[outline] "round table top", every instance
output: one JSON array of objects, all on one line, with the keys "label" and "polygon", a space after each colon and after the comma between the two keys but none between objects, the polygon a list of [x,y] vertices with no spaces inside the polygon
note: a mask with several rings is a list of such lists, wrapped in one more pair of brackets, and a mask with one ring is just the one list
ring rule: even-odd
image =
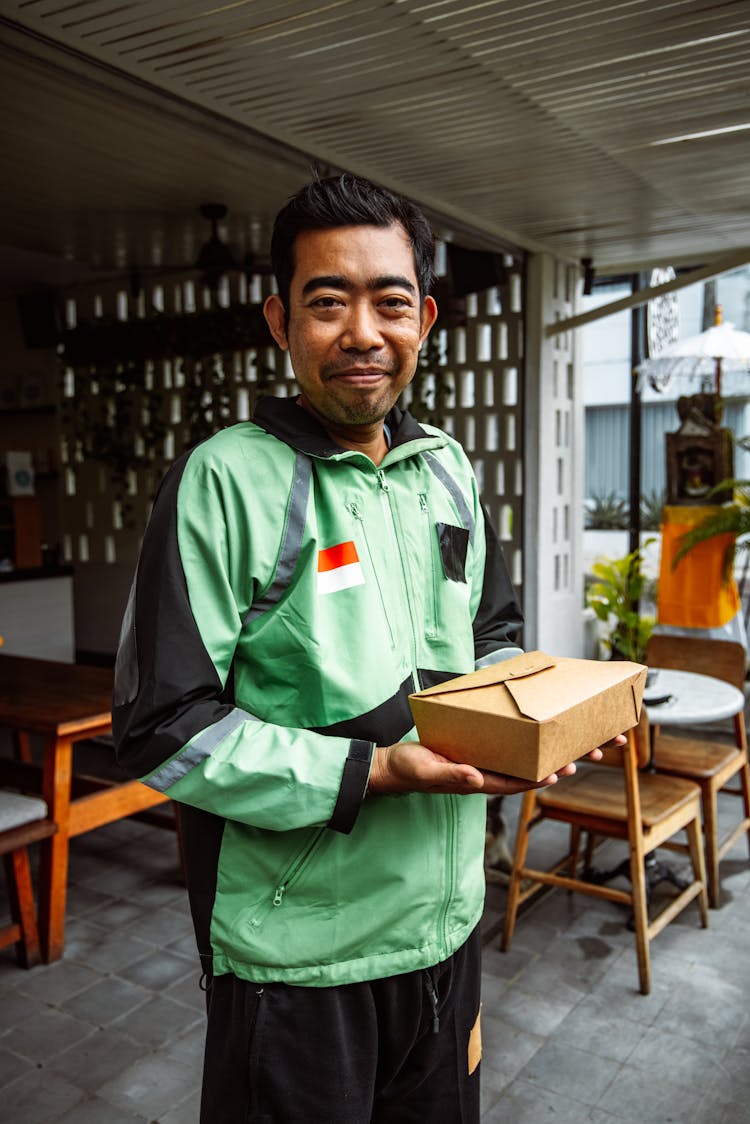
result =
[{"label": "round table top", "polygon": [[[669,669],[651,668],[653,679],[645,690],[643,700],[651,724],[688,725],[707,723],[732,717],[744,709],[745,699],[743,692],[725,681],[697,673]],[[658,699],[670,695],[668,700],[660,703],[649,701]]]}]

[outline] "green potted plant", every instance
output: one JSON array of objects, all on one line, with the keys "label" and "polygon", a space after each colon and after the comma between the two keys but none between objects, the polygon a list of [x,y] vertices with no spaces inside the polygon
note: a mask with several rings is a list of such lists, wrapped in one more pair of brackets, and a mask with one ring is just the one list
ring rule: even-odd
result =
[{"label": "green potted plant", "polygon": [[598,494],[591,497],[585,508],[585,524],[587,530],[626,530],[629,525],[629,506],[628,501],[620,497],[614,492],[604,494]]},{"label": "green potted plant", "polygon": [[615,559],[602,558],[592,565],[592,576],[586,591],[586,603],[594,612],[597,618],[608,626],[609,632],[603,639],[612,659],[622,659],[643,662],[647,643],[655,624],[655,616],[641,614],[640,603],[644,596],[652,593],[653,582],[645,575],[643,567],[643,551],[655,539],[649,539],[640,547],[621,558]]}]

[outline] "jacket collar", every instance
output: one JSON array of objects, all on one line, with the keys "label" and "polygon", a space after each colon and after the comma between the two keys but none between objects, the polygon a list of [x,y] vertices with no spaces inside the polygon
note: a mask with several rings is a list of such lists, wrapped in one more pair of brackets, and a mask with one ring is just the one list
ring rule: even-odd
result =
[{"label": "jacket collar", "polygon": [[[314,417],[297,404],[298,396],[291,398],[280,398],[268,396],[258,400],[253,419],[258,426],[296,450],[311,455],[328,458],[342,454],[346,450],[334,443],[326,431]],[[385,419],[391,435],[390,449],[394,449],[414,441],[434,440],[436,444],[441,444],[440,439],[424,430],[410,414],[394,406]]]}]

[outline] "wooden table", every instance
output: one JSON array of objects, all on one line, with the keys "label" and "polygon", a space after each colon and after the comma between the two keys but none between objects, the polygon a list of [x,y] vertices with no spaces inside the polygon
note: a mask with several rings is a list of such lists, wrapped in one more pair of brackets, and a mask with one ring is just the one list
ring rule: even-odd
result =
[{"label": "wooden table", "polygon": [[60,958],[63,950],[69,838],[165,802],[168,798],[137,781],[97,782],[88,777],[75,785],[80,795],[74,793],[73,746],[78,741],[110,733],[113,672],[107,669],[0,654],[0,725],[22,734],[40,734],[45,742],[42,768],[0,757],[0,782],[43,793],[51,817],[58,825],[57,833],[42,843],[39,888],[39,925],[42,954],[47,962]]},{"label": "wooden table", "polygon": [[692,727],[736,717],[744,708],[745,700],[743,692],[728,682],[702,674],[672,669],[652,668],[649,673],[652,677],[651,683],[644,692],[643,700],[652,730],[661,725]]}]

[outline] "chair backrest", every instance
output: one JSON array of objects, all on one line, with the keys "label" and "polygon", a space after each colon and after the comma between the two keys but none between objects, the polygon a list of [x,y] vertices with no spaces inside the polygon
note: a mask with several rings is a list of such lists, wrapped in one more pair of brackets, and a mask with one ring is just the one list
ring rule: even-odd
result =
[{"label": "chair backrest", "polygon": [[730,683],[742,691],[744,685],[747,667],[747,653],[742,644],[732,641],[709,638],[655,634],[648,640],[646,662],[649,666],[693,672],[712,676]]},{"label": "chair backrest", "polygon": [[[636,763],[638,768],[643,768],[649,763],[651,754],[650,743],[650,729],[649,722],[645,707],[642,707],[639,721],[633,732],[636,752]],[[600,764],[622,768],[624,747],[604,747],[603,756]]]}]

